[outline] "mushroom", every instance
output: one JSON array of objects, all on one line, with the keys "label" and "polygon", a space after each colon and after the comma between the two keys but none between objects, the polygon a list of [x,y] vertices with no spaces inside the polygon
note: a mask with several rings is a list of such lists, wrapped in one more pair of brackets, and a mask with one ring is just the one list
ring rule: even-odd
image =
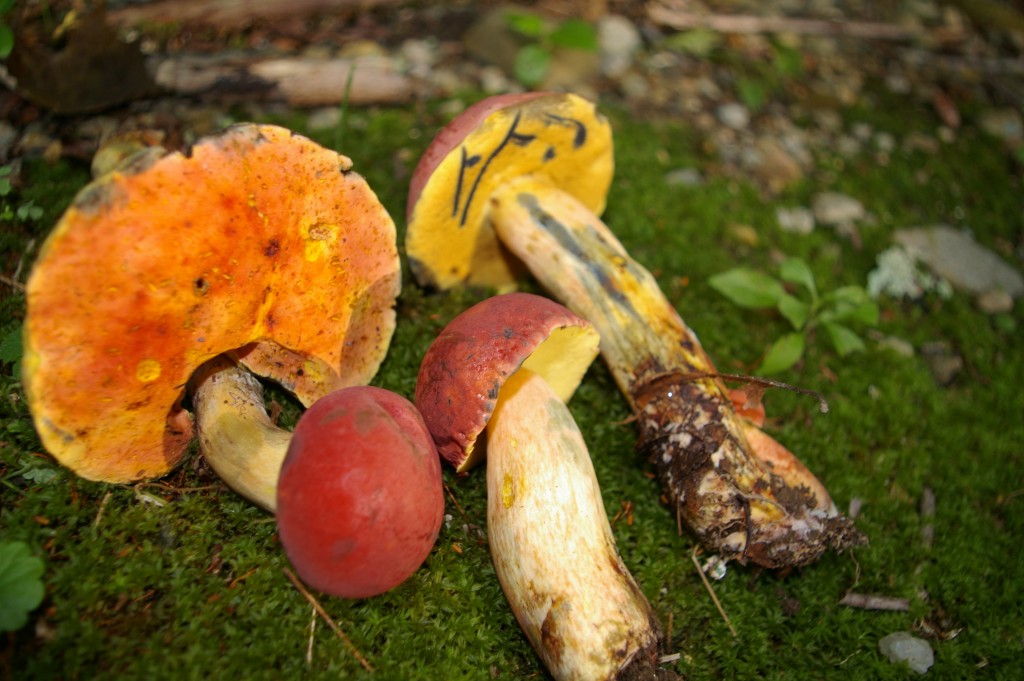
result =
[{"label": "mushroom", "polygon": [[310,586],[333,595],[348,598],[366,598],[389,590],[409,578],[427,558],[439,534],[445,506],[438,453],[417,409],[404,397],[378,387],[354,386],[332,392],[315,403],[298,419],[280,473],[277,489],[277,522],[282,545],[300,577]]},{"label": "mushroom", "polygon": [[657,626],[651,607],[619,556],[586,445],[566,404],[598,352],[599,336],[590,324],[549,299],[527,293],[510,293],[483,300],[454,318],[427,349],[418,374],[415,400],[442,456],[460,471],[483,459],[486,429],[487,527],[492,560],[504,593],[525,634],[554,679],[652,678],[657,665]]},{"label": "mushroom", "polygon": [[591,104],[571,94],[534,94],[484,101],[451,122],[428,148],[414,174],[408,201],[407,250],[411,269],[420,284],[444,289],[461,284],[483,284],[504,288],[514,287],[516,274],[524,267],[559,301],[594,324],[600,334],[602,355],[636,415],[640,447],[652,457],[673,512],[710,549],[725,558],[776,568],[803,565],[816,559],[829,547],[841,549],[863,540],[851,521],[841,515],[821,485],[790,452],[763,433],[756,424],[737,415],[723,382],[698,340],[660,290],[654,277],[629,255],[600,218],[613,167],[609,125]]},{"label": "mushroom", "polygon": [[[81,190],[47,239],[28,282],[23,379],[28,402],[43,444],[60,462],[91,481],[124,482],[161,476],[181,461],[195,429],[183,402],[190,375],[207,360],[226,353],[253,372],[281,384],[307,406],[333,390],[370,381],[385,356],[395,325],[393,305],[401,286],[394,223],[364,179],[351,170],[351,160],[280,127],[243,123],[201,140],[183,154],[148,148]],[[217,469],[217,450],[205,450]]]}]

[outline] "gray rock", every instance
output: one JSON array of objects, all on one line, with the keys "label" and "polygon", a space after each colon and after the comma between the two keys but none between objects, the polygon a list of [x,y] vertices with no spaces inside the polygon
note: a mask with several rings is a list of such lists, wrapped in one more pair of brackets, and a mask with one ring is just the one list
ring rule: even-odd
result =
[{"label": "gray rock", "polygon": [[934,378],[940,386],[950,386],[964,366],[964,358],[954,351],[950,343],[943,341],[931,341],[921,346],[921,353],[928,365]]},{"label": "gray rock", "polygon": [[748,128],[750,121],[750,114],[747,108],[741,104],[737,103],[727,103],[720,106],[716,109],[716,116],[721,123],[729,128],[736,130],[742,130]]},{"label": "gray rock", "polygon": [[603,75],[613,78],[619,78],[629,70],[633,63],[635,54],[642,45],[642,39],[639,31],[633,22],[621,15],[605,15],[598,22],[597,29],[601,69]]},{"label": "gray rock", "polygon": [[329,107],[322,107],[311,110],[307,120],[307,125],[311,130],[318,131],[332,129],[338,126],[341,120],[341,112],[339,107],[335,106]]},{"label": "gray rock", "polygon": [[975,301],[977,306],[983,313],[991,315],[1007,313],[1012,312],[1014,305],[1014,300],[1011,295],[1001,288],[997,288],[981,293]]},{"label": "gray rock", "polygon": [[950,282],[954,287],[978,296],[992,289],[1001,289],[1016,299],[1024,294],[1024,276],[1007,264],[996,254],[980,245],[968,234],[947,225],[938,225],[933,227],[903,229],[895,231],[894,238],[915,259],[925,264],[937,274]]},{"label": "gray rock", "polygon": [[979,123],[981,128],[990,134],[1011,143],[1018,143],[1024,140],[1024,122],[1019,112],[1014,108],[987,110],[981,117]]},{"label": "gray rock", "polygon": [[815,220],[812,211],[804,207],[794,207],[792,208],[780,207],[776,209],[776,218],[780,228],[784,231],[795,233],[803,235],[809,234],[814,230],[815,224]]},{"label": "gray rock", "polygon": [[832,226],[843,225],[864,219],[866,212],[861,202],[851,196],[835,192],[823,192],[814,197],[812,207],[815,218],[819,223]]},{"label": "gray rock", "polygon": [[665,183],[670,186],[682,186],[689,187],[698,186],[703,183],[703,177],[698,169],[685,167],[672,170],[665,174],[664,179]]},{"label": "gray rock", "polygon": [[867,276],[867,291],[871,297],[876,298],[882,294],[897,298],[918,299],[933,291],[945,299],[952,295],[952,289],[949,283],[940,277],[919,269],[913,256],[900,246],[892,246],[876,256],[876,266]]},{"label": "gray rock", "polygon": [[908,632],[900,631],[887,635],[879,641],[879,649],[890,661],[896,664],[905,664],[918,673],[922,674],[928,671],[934,664],[934,654],[928,642],[914,636]]}]

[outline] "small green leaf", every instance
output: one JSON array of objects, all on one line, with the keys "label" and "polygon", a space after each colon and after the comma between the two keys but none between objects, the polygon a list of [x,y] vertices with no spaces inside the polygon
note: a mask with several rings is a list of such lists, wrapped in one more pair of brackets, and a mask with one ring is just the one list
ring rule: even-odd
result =
[{"label": "small green leaf", "polygon": [[506,21],[510,29],[526,37],[537,38],[543,35],[546,29],[546,25],[544,19],[538,15],[527,12],[522,12],[510,11],[505,14]]},{"label": "small green leaf", "polygon": [[865,345],[863,341],[857,334],[847,327],[833,322],[823,322],[823,325],[827,331],[834,347],[840,356],[845,356],[851,353],[865,350]]},{"label": "small green leaf", "polygon": [[722,33],[706,29],[699,28],[677,33],[665,39],[662,45],[668,49],[681,51],[700,57],[706,57],[722,43]]},{"label": "small green leaf", "polygon": [[775,70],[780,76],[787,77],[797,77],[802,75],[804,71],[803,64],[803,55],[800,50],[782,45],[775,45],[773,59],[773,65]]},{"label": "small green leaf", "polygon": [[785,290],[780,282],[774,278],[758,271],[740,267],[711,276],[708,283],[717,291],[736,304],[748,308],[763,308],[776,306],[785,294]]},{"label": "small green leaf", "polygon": [[9,26],[0,24],[0,59],[6,59],[12,51],[14,46],[14,36],[13,32]]},{"label": "small green leaf", "polygon": [[737,93],[740,99],[747,108],[755,112],[760,110],[767,100],[770,88],[764,81],[748,78],[739,78],[737,82]]},{"label": "small green leaf", "polygon": [[879,319],[879,309],[877,303],[873,301],[864,289],[859,286],[845,286],[830,292],[824,299],[826,307],[820,315],[821,321],[842,322],[855,322],[869,326],[877,326]]},{"label": "small green leaf", "polygon": [[597,33],[593,25],[580,19],[570,18],[559,25],[549,36],[551,43],[560,47],[589,51],[597,51],[598,47]]},{"label": "small green leaf", "polygon": [[28,614],[42,602],[45,592],[41,579],[44,569],[43,561],[32,555],[28,546],[23,542],[2,542],[0,546],[0,631],[14,631],[25,625],[28,620]]},{"label": "small green leaf", "polygon": [[23,352],[22,327],[19,325],[8,333],[0,342],[0,362],[14,363],[21,359]]},{"label": "small green leaf", "polygon": [[792,257],[784,259],[780,266],[780,276],[782,280],[802,286],[811,294],[813,299],[817,297],[817,290],[813,274],[806,262],[799,258]]},{"label": "small green leaf", "polygon": [[796,332],[784,335],[774,342],[766,354],[760,366],[760,373],[765,374],[779,373],[790,368],[799,361],[803,354],[805,345],[805,339],[802,333]]},{"label": "small green leaf", "polygon": [[13,8],[15,0],[0,0],[0,16],[6,13]]},{"label": "small green leaf", "polygon": [[539,45],[526,45],[520,49],[515,58],[514,69],[516,78],[523,84],[530,87],[539,85],[546,76],[550,67],[551,59],[550,53]]},{"label": "small green leaf", "polygon": [[789,294],[784,294],[777,304],[777,308],[782,315],[790,322],[794,329],[799,330],[803,328],[807,320],[810,313],[810,305]]}]

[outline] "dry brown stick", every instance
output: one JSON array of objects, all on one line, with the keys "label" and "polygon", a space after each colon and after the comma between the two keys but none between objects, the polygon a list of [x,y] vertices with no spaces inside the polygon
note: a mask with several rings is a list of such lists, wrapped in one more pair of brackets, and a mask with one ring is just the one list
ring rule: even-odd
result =
[{"label": "dry brown stick", "polygon": [[909,610],[909,599],[847,592],[839,602],[839,604],[855,608],[872,610],[905,611]]},{"label": "dry brown stick", "polygon": [[695,546],[691,555],[691,559],[704,585],[720,614],[727,625],[733,637],[738,639],[738,634],[721,604],[697,559],[697,554],[701,547]]},{"label": "dry brown stick", "polygon": [[306,599],[310,603],[317,613],[328,625],[343,642],[362,667],[369,672],[374,672],[373,668],[370,664],[344,632],[323,608],[319,602],[306,588],[294,573],[287,568],[283,568],[283,571],[296,588]]},{"label": "dry brown stick", "polygon": [[647,14],[652,21],[677,30],[702,28],[723,33],[787,33],[850,37],[896,41],[908,41],[923,37],[924,31],[916,28],[883,23],[854,21],[835,21],[823,19],[774,16],[701,14],[674,9],[664,5],[654,4],[648,8]]},{"label": "dry brown stick", "polygon": [[0,283],[5,284],[18,291],[25,291],[25,285],[15,279],[3,274],[0,274]]}]

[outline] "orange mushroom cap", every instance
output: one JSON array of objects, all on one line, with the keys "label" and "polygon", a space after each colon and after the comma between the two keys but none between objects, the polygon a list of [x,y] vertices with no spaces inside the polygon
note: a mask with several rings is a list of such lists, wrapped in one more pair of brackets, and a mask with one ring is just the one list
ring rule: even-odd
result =
[{"label": "orange mushroom cap", "polygon": [[28,282],[23,378],[29,406],[44,446],[61,462],[87,479],[122,482],[162,475],[180,460],[193,434],[192,420],[182,405],[185,384],[193,370],[210,357],[231,351],[255,373],[281,383],[307,405],[333,389],[367,382],[377,372],[395,328],[394,302],[401,287],[394,223],[363,178],[351,171],[351,160],[280,127],[244,123],[199,141],[189,152],[164,155],[152,150],[83,188],[48,238]]},{"label": "orange mushroom cap", "polygon": [[514,257],[504,250],[488,220],[491,196],[513,180],[525,177],[537,178],[572,195],[597,215],[603,211],[614,168],[611,127],[592,102],[571,94],[532,92],[491,97],[470,107],[440,131],[419,161],[411,180],[407,206],[407,228],[405,244],[411,271],[420,284],[444,289],[463,284],[490,286],[505,290],[514,287],[518,273]]}]

